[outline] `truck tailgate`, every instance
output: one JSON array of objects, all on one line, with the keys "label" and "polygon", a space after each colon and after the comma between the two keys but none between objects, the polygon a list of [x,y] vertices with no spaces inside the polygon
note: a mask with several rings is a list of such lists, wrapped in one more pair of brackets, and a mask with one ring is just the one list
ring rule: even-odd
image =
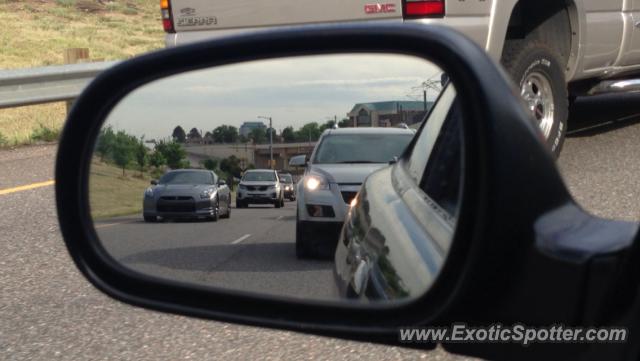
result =
[{"label": "truck tailgate", "polygon": [[365,20],[402,18],[402,6],[400,0],[389,0],[378,3],[370,0],[353,0],[349,1],[339,0],[172,0],[171,5],[174,27],[177,32],[214,29],[226,29],[248,27],[277,26],[310,23]]}]

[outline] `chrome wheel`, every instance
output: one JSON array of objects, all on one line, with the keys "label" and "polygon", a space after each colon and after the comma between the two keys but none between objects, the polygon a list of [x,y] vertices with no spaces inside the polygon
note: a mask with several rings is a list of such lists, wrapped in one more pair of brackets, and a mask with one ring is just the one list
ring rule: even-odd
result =
[{"label": "chrome wheel", "polygon": [[550,81],[543,74],[534,71],[528,75],[521,85],[521,95],[525,101],[529,109],[538,123],[546,139],[548,139],[554,122],[555,108],[553,93]]}]

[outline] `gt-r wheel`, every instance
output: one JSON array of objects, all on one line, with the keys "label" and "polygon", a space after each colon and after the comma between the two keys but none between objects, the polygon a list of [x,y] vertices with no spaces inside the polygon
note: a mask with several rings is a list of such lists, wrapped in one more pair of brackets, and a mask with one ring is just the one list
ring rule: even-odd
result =
[{"label": "gt-r wheel", "polygon": [[226,219],[230,218],[231,212],[231,203],[228,203],[227,206],[227,211],[224,216],[221,216],[221,218],[225,218]]},{"label": "gt-r wheel", "polygon": [[219,218],[219,201],[220,200],[216,199],[214,208],[213,215],[210,216],[210,220],[214,222],[217,222]]}]

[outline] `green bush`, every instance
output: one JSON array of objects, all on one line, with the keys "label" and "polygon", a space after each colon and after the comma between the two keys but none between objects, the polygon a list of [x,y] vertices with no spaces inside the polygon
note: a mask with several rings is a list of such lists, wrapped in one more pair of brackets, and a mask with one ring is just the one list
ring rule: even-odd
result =
[{"label": "green bush", "polygon": [[41,124],[38,129],[34,130],[30,136],[31,140],[36,141],[40,141],[49,142],[58,140],[60,134],[60,130],[57,130],[44,126]]},{"label": "green bush", "polygon": [[0,147],[8,145],[8,140],[1,132],[0,135]]},{"label": "green bush", "polygon": [[186,152],[182,146],[178,143],[174,141],[168,142],[161,142],[157,143],[155,147],[155,151],[160,153],[166,161],[166,164],[172,169],[188,168],[188,162],[183,162],[183,160],[186,160]]},{"label": "green bush", "polygon": [[207,169],[210,170],[215,171],[218,165],[218,161],[214,159],[208,158],[202,162],[202,164],[206,170]]},{"label": "green bush", "polygon": [[152,179],[158,180],[159,179],[165,174],[166,170],[163,166],[162,168],[155,168],[149,172]]}]

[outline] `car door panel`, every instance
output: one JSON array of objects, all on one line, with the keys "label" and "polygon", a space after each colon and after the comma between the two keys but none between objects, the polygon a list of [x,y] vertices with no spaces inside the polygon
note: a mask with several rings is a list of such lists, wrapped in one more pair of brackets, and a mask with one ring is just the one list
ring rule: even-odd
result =
[{"label": "car door panel", "polygon": [[624,32],[623,0],[583,0],[586,19],[585,27],[586,31],[584,44],[585,50],[584,63],[584,67],[586,71],[609,67],[614,65],[621,52],[623,34]]},{"label": "car door panel", "polygon": [[619,66],[631,66],[640,64],[640,0],[626,0],[623,8],[624,20],[624,41],[623,46],[618,63]]}]

